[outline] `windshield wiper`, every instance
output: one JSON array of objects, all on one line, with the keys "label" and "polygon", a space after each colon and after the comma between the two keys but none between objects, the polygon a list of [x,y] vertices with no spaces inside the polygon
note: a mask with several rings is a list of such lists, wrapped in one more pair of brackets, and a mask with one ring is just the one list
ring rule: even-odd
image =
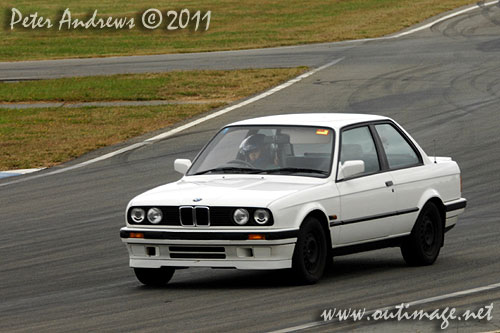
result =
[{"label": "windshield wiper", "polygon": [[264,172],[269,173],[278,173],[282,172],[297,173],[320,173],[318,174],[328,175],[328,171],[318,170],[316,169],[302,168],[301,168],[288,167],[284,168],[264,170]]},{"label": "windshield wiper", "polygon": [[242,173],[251,173],[251,174],[264,172],[263,171],[265,170],[249,168],[233,167],[217,167],[219,168],[215,168],[202,171],[198,172],[192,175],[200,175],[208,173],[216,172],[220,172],[224,173],[234,171]]},{"label": "windshield wiper", "polygon": [[198,172],[192,175],[200,175],[210,173],[215,173],[219,172],[224,173],[233,172],[253,174],[265,173],[270,174],[279,173],[283,172],[284,173],[315,173],[319,174],[328,175],[327,171],[305,168],[298,168],[290,167],[274,169],[268,169],[264,170],[262,169],[244,168],[240,167],[218,167],[216,168],[210,169]]}]

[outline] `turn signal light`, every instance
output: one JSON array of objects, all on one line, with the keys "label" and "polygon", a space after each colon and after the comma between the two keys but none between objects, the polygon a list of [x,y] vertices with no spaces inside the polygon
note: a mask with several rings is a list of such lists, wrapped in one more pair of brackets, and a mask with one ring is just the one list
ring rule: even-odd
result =
[{"label": "turn signal light", "polygon": [[248,240],[265,240],[265,235],[259,234],[249,234],[248,236]]},{"label": "turn signal light", "polygon": [[129,234],[129,238],[144,238],[144,234],[142,233],[132,232]]}]

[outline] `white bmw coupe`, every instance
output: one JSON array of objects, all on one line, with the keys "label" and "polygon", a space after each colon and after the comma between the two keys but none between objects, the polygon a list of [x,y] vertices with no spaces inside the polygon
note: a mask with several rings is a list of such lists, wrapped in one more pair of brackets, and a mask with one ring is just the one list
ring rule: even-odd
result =
[{"label": "white bmw coupe", "polygon": [[400,247],[404,260],[410,265],[429,265],[435,261],[444,243],[444,234],[456,224],[458,215],[464,211],[466,200],[461,197],[461,177],[458,165],[448,157],[429,157],[409,134],[392,119],[380,116],[353,114],[294,114],[264,117],[237,122],[223,127],[192,161],[181,159],[175,161],[175,170],[184,175],[179,181],[154,188],[132,199],[126,210],[126,227],[121,229],[120,235],[128,250],[130,262],[139,281],[147,285],[165,285],[179,267],[206,267],[248,269],[290,269],[300,283],[316,283],[334,256],[387,247]]}]

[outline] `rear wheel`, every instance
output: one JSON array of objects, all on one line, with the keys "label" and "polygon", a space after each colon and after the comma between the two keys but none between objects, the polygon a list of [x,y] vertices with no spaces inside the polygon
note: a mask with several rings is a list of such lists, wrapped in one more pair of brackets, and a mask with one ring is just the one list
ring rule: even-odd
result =
[{"label": "rear wheel", "polygon": [[317,219],[310,217],[305,220],[300,229],[292,260],[292,270],[299,283],[310,284],[316,283],[322,277],[325,268],[327,257],[326,237],[320,223]]},{"label": "rear wheel", "polygon": [[135,275],[139,281],[145,285],[150,286],[154,286],[158,287],[161,286],[165,286],[170,280],[175,272],[175,268],[171,267],[163,267],[159,268],[134,268]]},{"label": "rear wheel", "polygon": [[402,244],[401,249],[403,257],[408,265],[416,266],[423,265],[430,265],[434,263],[439,254],[443,239],[443,223],[438,209],[435,204],[429,201],[423,208],[418,218],[408,239]]}]

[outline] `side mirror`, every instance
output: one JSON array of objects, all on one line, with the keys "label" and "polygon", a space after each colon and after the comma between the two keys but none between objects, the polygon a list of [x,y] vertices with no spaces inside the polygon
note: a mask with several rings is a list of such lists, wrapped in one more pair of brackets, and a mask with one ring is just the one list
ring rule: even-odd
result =
[{"label": "side mirror", "polygon": [[363,173],[365,170],[365,166],[364,161],[360,160],[349,160],[340,165],[339,169],[338,178],[340,180],[346,179],[358,174]]},{"label": "side mirror", "polygon": [[176,171],[184,175],[185,175],[187,171],[190,167],[192,163],[191,162],[189,159],[176,159],[174,162],[174,167],[175,171]]}]

